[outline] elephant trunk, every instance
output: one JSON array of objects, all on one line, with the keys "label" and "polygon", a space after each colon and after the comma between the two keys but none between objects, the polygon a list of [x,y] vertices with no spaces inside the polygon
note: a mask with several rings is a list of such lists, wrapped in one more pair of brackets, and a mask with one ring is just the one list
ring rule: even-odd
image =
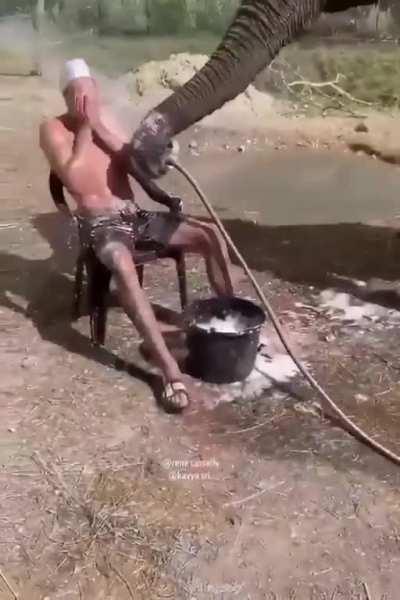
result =
[{"label": "elephant trunk", "polygon": [[151,114],[163,120],[171,135],[175,135],[222,106],[226,102],[232,99],[245,90],[263,68],[272,61],[282,47],[319,16],[326,0],[243,0],[233,22],[220,45],[203,68],[188,82],[159,105]]}]

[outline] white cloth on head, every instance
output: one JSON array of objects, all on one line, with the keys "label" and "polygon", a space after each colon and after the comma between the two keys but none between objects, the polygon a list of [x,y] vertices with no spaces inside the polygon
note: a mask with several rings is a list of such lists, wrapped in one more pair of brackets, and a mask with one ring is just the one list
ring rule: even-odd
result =
[{"label": "white cloth on head", "polygon": [[61,71],[60,80],[60,88],[63,93],[71,82],[79,78],[87,77],[91,78],[91,74],[88,64],[82,59],[78,58],[76,59],[70,60],[65,63]]}]

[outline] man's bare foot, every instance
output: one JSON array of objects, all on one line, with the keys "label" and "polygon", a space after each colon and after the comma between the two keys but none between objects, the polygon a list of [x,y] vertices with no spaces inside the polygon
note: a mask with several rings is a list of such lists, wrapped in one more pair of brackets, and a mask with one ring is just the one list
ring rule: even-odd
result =
[{"label": "man's bare foot", "polygon": [[187,390],[185,386],[182,382],[178,381],[173,382],[165,383],[162,395],[162,402],[167,409],[176,412],[180,412],[189,406],[189,395]]}]

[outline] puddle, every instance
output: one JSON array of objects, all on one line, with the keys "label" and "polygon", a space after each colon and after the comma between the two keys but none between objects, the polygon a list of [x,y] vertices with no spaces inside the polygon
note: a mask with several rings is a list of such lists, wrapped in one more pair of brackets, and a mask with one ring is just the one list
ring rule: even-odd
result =
[{"label": "puddle", "polygon": [[[375,219],[393,218],[399,214],[398,191],[400,187],[400,170],[368,158],[348,154],[308,150],[280,152],[262,148],[245,153],[208,151],[202,153],[200,158],[185,157],[185,163],[205,189],[211,202],[223,213],[224,218],[241,218],[246,214],[248,219],[262,225],[278,226],[289,225],[309,225],[364,222]],[[199,204],[195,203],[200,213]],[[185,196],[188,193],[185,185]]]}]

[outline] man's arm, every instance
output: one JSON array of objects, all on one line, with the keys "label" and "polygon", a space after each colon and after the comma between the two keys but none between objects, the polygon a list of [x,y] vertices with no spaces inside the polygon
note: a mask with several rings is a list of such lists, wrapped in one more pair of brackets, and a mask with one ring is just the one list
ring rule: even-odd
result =
[{"label": "man's arm", "polygon": [[57,120],[52,120],[42,124],[40,128],[40,145],[52,169],[58,176],[68,190],[72,193],[76,193],[82,173],[81,170],[84,165],[83,159],[92,139],[92,135],[91,128],[88,122],[83,122],[76,134],[72,148],[69,142],[66,138]]},{"label": "man's arm", "polygon": [[62,182],[54,170],[51,170],[49,176],[49,188],[51,196],[56,207],[58,211],[71,218],[72,213],[68,204],[65,198],[64,190],[64,186]]},{"label": "man's arm", "polygon": [[181,199],[170,195],[162,189],[149,178],[145,174],[141,168],[131,160],[129,149],[129,143],[125,141],[117,134],[109,130],[99,118],[99,121],[92,126],[95,137],[95,141],[98,141],[105,146],[110,154],[117,155],[127,173],[133,177],[137,181],[152,200],[165,206],[175,212],[180,212],[182,208],[182,203]]},{"label": "man's arm", "polygon": [[157,185],[154,181],[150,179],[138,165],[132,161],[129,151],[129,145],[127,144],[121,152],[122,158],[129,174],[137,181],[152,200],[165,206],[174,212],[181,212],[182,208],[182,200],[178,197],[170,195]]}]

